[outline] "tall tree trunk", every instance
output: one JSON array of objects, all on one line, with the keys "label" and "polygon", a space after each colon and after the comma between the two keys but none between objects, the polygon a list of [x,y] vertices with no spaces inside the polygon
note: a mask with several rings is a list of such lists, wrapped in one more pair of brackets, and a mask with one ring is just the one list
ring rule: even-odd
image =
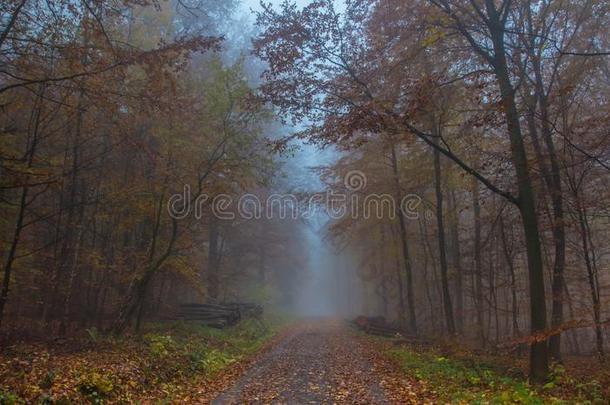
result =
[{"label": "tall tree trunk", "polygon": [[[134,314],[144,299],[150,282],[158,270],[164,265],[166,261],[174,252],[174,248],[178,235],[178,223],[175,218],[171,218],[171,233],[170,238],[166,247],[162,254],[156,260],[151,256],[150,261],[142,274],[133,279],[125,300],[121,306],[117,317],[112,325],[112,329],[115,334],[121,334],[127,327]],[[163,205],[159,205],[158,209],[163,210]]]},{"label": "tall tree trunk", "polygon": [[583,254],[587,271],[587,275],[593,308],[594,327],[596,338],[596,347],[600,360],[604,361],[605,357],[603,331],[601,316],[601,309],[599,285],[595,263],[591,256],[592,247],[590,242],[587,216],[586,209],[577,197],[577,203],[576,201]]},{"label": "tall tree trunk", "polygon": [[[0,292],[0,328],[3,320],[5,306],[7,302],[10,289],[10,281],[19,243],[24,225],[24,221],[28,202],[29,187],[28,185],[29,177],[26,175],[19,199],[17,216],[10,246],[3,270],[2,286]],[[29,139],[26,145],[26,149],[24,155],[27,169],[31,169],[38,144],[38,139],[43,98],[45,87],[41,86],[39,96],[32,112],[32,117],[33,125],[29,135]],[[25,2],[21,2],[20,8]]]},{"label": "tall tree trunk", "polygon": [[[408,319],[410,332],[417,333],[417,323],[415,310],[413,284],[412,265],[409,250],[406,223],[401,207],[398,206],[396,214],[398,216],[399,224],[399,228],[403,259],[406,278],[406,292],[408,308]],[[391,144],[391,159],[397,205],[399,205],[402,198],[402,192],[401,190],[395,144]]]},{"label": "tall tree trunk", "polygon": [[500,218],[500,228],[503,251],[508,268],[510,277],[510,286],[512,309],[512,321],[513,335],[519,336],[520,332],[518,320],[518,305],[516,287],[516,281],[513,257],[512,256],[512,252],[508,245],[504,222],[502,218]]},{"label": "tall tree trunk", "polygon": [[386,276],[385,261],[385,254],[384,250],[385,246],[385,233],[382,224],[380,231],[380,246],[378,250],[379,270],[380,277],[380,281],[381,307],[382,312],[384,316],[388,316],[388,292]]},{"label": "tall tree trunk", "polygon": [[[575,329],[570,329],[568,332],[568,337],[572,338],[573,354],[580,354],[580,348],[577,330]],[[564,296],[566,297],[566,301],[568,305],[568,308],[570,319],[575,319],[574,307],[570,296],[570,292],[566,283],[564,283]]]},{"label": "tall tree trunk", "polygon": [[447,332],[451,335],[455,335],[455,325],[453,315],[453,311],[449,287],[445,240],[445,234],[443,218],[443,197],[441,181],[441,170],[440,153],[437,148],[433,150],[434,160],[435,194],[436,200],[436,211],[438,234],[438,240],[442,290],[442,294]]},{"label": "tall tree trunk", "polygon": [[[397,311],[399,319],[402,325],[406,324],[405,315],[407,311],[404,299],[404,291],[400,261],[400,255],[395,255],[396,262],[395,263],[396,280],[398,291],[398,306]],[[392,240],[396,242],[395,232],[392,232]],[[396,243],[397,251],[400,250],[400,244]],[[382,226],[382,232],[384,232],[383,224]],[[394,231],[394,227],[392,227],[392,231]]]},{"label": "tall tree trunk", "polygon": [[485,345],[486,341],[484,332],[483,301],[482,263],[481,252],[481,219],[479,198],[479,185],[478,180],[473,179],[473,183],[472,196],[473,200],[474,238],[474,302],[476,309],[477,335],[481,345]]},{"label": "tall tree trunk", "polygon": [[[553,139],[549,110],[548,95],[545,89],[542,71],[542,49],[534,51],[534,36],[531,35],[532,46],[528,49],[534,74],[535,95],[540,112],[541,133],[546,147],[546,154],[550,163],[550,171],[546,166],[538,145],[537,149],[538,159],[541,163],[543,177],[550,195],[553,219],[552,221],[553,227],[554,256],[552,286],[552,298],[551,327],[555,329],[559,328],[563,322],[563,292],[565,260],[565,231],[562,182],[560,166]],[[556,360],[561,360],[561,333],[551,335],[549,342],[549,355]],[[533,30],[530,4],[526,8],[528,24],[528,32],[533,35]],[[530,113],[532,120],[535,106]]]},{"label": "tall tree trunk", "polygon": [[[498,300],[496,286],[496,279],[495,268],[494,264],[498,263],[497,257],[497,250],[498,244],[494,241],[493,245],[495,249],[490,249],[489,252],[490,259],[489,262],[489,268],[488,272],[489,276],[490,300],[490,307],[492,307],[494,312],[495,330],[495,343],[497,344],[500,339],[500,332],[499,309]],[[495,240],[495,233],[494,238]],[[490,322],[491,325],[491,319]]]},{"label": "tall tree trunk", "polygon": [[215,302],[218,300],[219,288],[218,267],[219,261],[219,253],[218,249],[219,243],[218,221],[212,212],[210,219],[209,230],[209,245],[208,258],[207,281],[208,301]]},{"label": "tall tree trunk", "polygon": [[[537,84],[536,89],[537,97],[541,112],[542,125],[542,131],[546,146],[546,151],[552,166],[549,168],[546,162],[546,158],[539,140],[538,130],[535,119],[536,111],[536,99],[528,100],[527,122],[534,149],[539,165],[545,187],[550,196],[552,209],[551,220],[553,228],[554,258],[552,284],[552,297],[551,326],[555,329],[559,328],[563,322],[563,272],[565,265],[565,235],[563,201],[563,197],[561,184],[560,171],[548,121],[548,113],[546,105],[546,97],[538,92],[545,91]],[[551,335],[549,342],[549,356],[557,361],[561,361],[561,333]],[[526,85],[525,92],[529,91]],[[545,99],[544,103],[541,98]]]},{"label": "tall tree trunk", "polygon": [[[432,268],[432,285],[435,279],[434,275],[436,266],[433,259],[433,255],[427,239],[426,226],[423,219],[421,217],[418,222],[420,237],[423,253],[422,271],[424,279],[424,289],[430,312],[430,322],[433,331],[437,331],[436,325],[438,317],[436,314],[436,309],[438,308],[437,301],[433,296],[430,286],[428,275],[429,275],[429,267]],[[442,329],[442,321],[441,323],[441,327],[437,329]],[[429,266],[431,260],[432,261],[431,266]]]},{"label": "tall tree trunk", "polygon": [[[71,258],[66,259],[69,263],[69,276],[67,282],[67,287],[66,294],[60,307],[61,313],[59,328],[59,333],[62,337],[66,332],[74,285],[78,268],[78,263],[83,234],[82,230],[85,205],[85,199],[82,182],[79,178],[80,160],[80,146],[84,113],[83,105],[84,103],[84,88],[80,88],[78,96],[76,125],[72,142],[72,169],[70,185],[70,204],[73,206],[77,204],[77,199],[79,204],[77,216],[70,216],[74,220],[68,222],[71,243],[67,252],[71,253]],[[74,207],[69,210],[73,213]],[[73,232],[77,235],[72,236]]]},{"label": "tall tree trunk", "polygon": [[140,333],[143,318],[146,311],[147,296],[146,292],[145,292],[137,310],[136,320],[135,325],[135,333],[138,334]]},{"label": "tall tree trunk", "polygon": [[258,245],[258,253],[259,257],[258,270],[258,276],[260,285],[263,286],[266,280],[266,258],[267,254],[266,249],[266,232],[265,225],[261,220],[261,232],[260,239]]},{"label": "tall tree trunk", "polygon": [[0,327],[1,327],[4,314],[4,310],[10,289],[11,274],[20,238],[21,232],[23,228],[23,222],[25,215],[25,210],[27,205],[28,187],[24,186],[21,191],[19,206],[19,209],[11,243],[7,258],[4,267],[2,283],[2,288],[0,294]]},{"label": "tall tree trunk", "polygon": [[456,278],[455,288],[456,306],[456,328],[459,333],[463,333],[464,314],[463,271],[461,263],[461,256],[459,236],[459,216],[457,206],[457,202],[454,189],[448,193],[449,209],[449,231],[452,250],[452,260]]},{"label": "tall tree trunk", "polygon": [[[59,327],[59,336],[65,336],[70,319],[70,311],[74,290],[75,281],[77,276],[80,251],[82,242],[83,234],[81,220],[79,220],[78,228],[77,232],[75,245],[72,253],[73,255],[68,282],[66,297],[64,299],[62,315]],[[81,210],[85,210],[82,207]]]},{"label": "tall tree trunk", "polygon": [[511,148],[511,159],[515,168],[519,192],[518,205],[521,214],[525,238],[528,266],[530,301],[530,314],[531,334],[540,337],[531,344],[530,359],[530,379],[535,382],[544,382],[548,376],[548,349],[546,339],[542,338],[547,326],[544,275],[540,239],[534,192],[530,176],[529,166],[519,120],[515,99],[515,90],[512,85],[506,59],[506,52],[504,40],[505,26],[505,21],[501,21],[500,14],[493,0],[484,0],[489,18],[488,24],[494,51],[492,62],[494,72],[500,88],[500,94],[507,126]]}]

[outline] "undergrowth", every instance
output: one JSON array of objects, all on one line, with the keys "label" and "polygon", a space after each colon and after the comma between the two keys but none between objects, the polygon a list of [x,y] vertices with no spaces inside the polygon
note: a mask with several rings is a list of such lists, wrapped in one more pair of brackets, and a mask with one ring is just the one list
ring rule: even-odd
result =
[{"label": "undergrowth", "polygon": [[104,403],[109,402],[128,403],[139,402],[139,398],[156,397],[163,401],[170,401],[188,384],[192,385],[194,378],[210,382],[225,368],[257,352],[278,330],[287,321],[283,317],[267,316],[261,319],[247,319],[232,327],[224,329],[216,329],[193,323],[169,322],[146,325],[143,335],[118,338],[101,335],[95,330],[88,330],[82,345],[85,349],[65,354],[56,348],[27,345],[16,347],[0,356],[0,405],[29,403],[50,404],[77,403]]},{"label": "undergrowth", "polygon": [[558,365],[553,366],[549,382],[543,386],[532,386],[526,380],[506,375],[502,370],[487,362],[472,360],[466,362],[441,356],[433,350],[404,346],[389,348],[389,354],[398,361],[404,371],[430,387],[434,387],[434,392],[443,403],[474,404],[524,404],[533,405],[550,403],[555,404],[573,403],[586,404],[600,404],[605,403],[599,383],[594,379],[580,383],[567,375],[564,368]]}]

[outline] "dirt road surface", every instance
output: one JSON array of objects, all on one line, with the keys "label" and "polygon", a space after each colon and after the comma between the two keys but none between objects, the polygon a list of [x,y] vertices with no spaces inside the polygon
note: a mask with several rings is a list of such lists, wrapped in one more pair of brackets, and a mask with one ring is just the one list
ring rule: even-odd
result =
[{"label": "dirt road surface", "polygon": [[378,347],[352,330],[344,322],[324,320],[306,322],[295,328],[259,359],[242,375],[232,387],[217,397],[212,403],[217,404],[267,403],[280,404],[359,404],[430,403],[434,400],[423,395],[424,389],[384,356],[380,355]]}]

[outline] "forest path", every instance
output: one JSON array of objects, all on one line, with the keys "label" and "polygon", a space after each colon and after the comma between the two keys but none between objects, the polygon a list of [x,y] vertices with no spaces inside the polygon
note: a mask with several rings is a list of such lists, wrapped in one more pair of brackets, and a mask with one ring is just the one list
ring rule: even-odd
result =
[{"label": "forest path", "polygon": [[422,395],[418,395],[417,383],[410,379],[391,362],[379,353],[374,344],[359,336],[344,323],[337,321],[324,320],[305,322],[297,327],[257,361],[241,376],[233,386],[215,399],[212,404],[261,403],[303,404],[312,403],[376,404],[403,403],[419,403],[428,402]]}]

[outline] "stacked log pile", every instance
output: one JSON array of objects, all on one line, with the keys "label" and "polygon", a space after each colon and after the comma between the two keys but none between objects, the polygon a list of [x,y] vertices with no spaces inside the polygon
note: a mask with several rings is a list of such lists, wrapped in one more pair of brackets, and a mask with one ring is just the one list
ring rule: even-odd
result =
[{"label": "stacked log pile", "polygon": [[374,317],[359,316],[353,320],[353,324],[359,329],[369,334],[389,337],[402,336],[404,331],[396,325],[391,323],[387,322],[385,318],[380,316]]},{"label": "stacked log pile", "polygon": [[355,327],[369,334],[395,338],[392,342],[396,345],[409,345],[428,346],[432,344],[432,341],[420,337],[407,332],[396,323],[387,322],[385,318],[380,316],[376,317],[359,316],[352,321],[352,323]]},{"label": "stacked log pile", "polygon": [[211,327],[222,328],[235,325],[242,319],[253,317],[261,317],[263,310],[262,306],[250,303],[234,303],[212,304],[187,303],[180,305],[176,318],[181,320],[198,322]]},{"label": "stacked log pile", "polygon": [[225,305],[233,306],[238,309],[240,313],[242,318],[259,318],[263,313],[263,307],[260,305],[252,303],[230,303]]}]

